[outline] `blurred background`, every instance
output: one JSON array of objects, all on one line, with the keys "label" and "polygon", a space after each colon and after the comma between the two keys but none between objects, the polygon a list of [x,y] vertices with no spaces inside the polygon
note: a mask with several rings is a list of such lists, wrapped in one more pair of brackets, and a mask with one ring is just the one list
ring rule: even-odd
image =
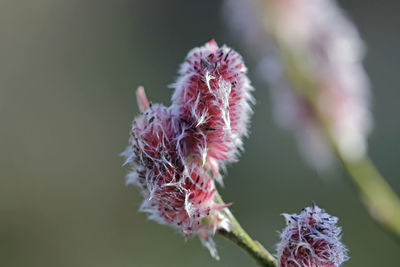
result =
[{"label": "blurred background", "polygon": [[[124,180],[127,168],[121,167],[123,160],[119,155],[126,148],[131,121],[138,112],[134,92],[138,85],[144,85],[150,100],[169,105],[172,91],[166,86],[174,81],[179,65],[192,47],[201,45],[213,36],[219,44],[227,43],[248,58],[246,51],[229,31],[223,19],[220,1],[153,1],[116,0],[112,1],[48,0],[23,1],[13,0],[0,0],[0,266],[12,267],[77,266],[139,266],[192,266],[255,266],[251,258],[233,244],[217,236],[216,241],[222,260],[214,261],[196,237],[186,241],[172,229],[147,220],[146,215],[138,212],[141,197],[136,187],[125,187]],[[233,202],[232,210],[246,230],[273,252],[278,239],[278,233],[284,226],[283,212],[295,213],[315,201],[330,213],[339,217],[344,230],[343,240],[350,250],[351,259],[344,266],[399,266],[400,245],[370,220],[353,187],[340,168],[323,178],[306,165],[299,154],[293,137],[277,127],[273,119],[268,90],[252,71],[255,62],[248,61],[249,75],[256,89],[255,94],[257,101],[253,118],[250,138],[245,140],[245,151],[239,162],[230,166],[221,193],[227,202]],[[339,2],[357,25],[369,48],[365,65],[373,85],[373,107],[375,129],[370,137],[370,155],[396,192],[400,193],[398,157],[400,142],[398,71],[400,66],[400,20],[398,13],[400,6],[397,1],[348,0]]]}]

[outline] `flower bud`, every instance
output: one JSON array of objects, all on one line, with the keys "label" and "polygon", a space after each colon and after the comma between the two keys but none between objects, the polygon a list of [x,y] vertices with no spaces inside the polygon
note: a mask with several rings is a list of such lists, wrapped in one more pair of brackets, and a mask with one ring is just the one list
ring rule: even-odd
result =
[{"label": "flower bud", "polygon": [[234,161],[242,142],[241,137],[246,134],[252,99],[250,92],[252,88],[246,74],[246,69],[240,55],[225,46],[219,48],[213,39],[203,47],[193,49],[188,55],[185,63],[181,65],[180,76],[174,86],[175,92],[172,98],[172,104],[169,108],[159,104],[152,105],[147,99],[143,87],[139,87],[136,93],[138,106],[142,113],[134,120],[131,132],[130,143],[124,154],[126,160],[134,169],[127,175],[127,184],[135,184],[139,186],[145,198],[140,210],[150,213],[149,218],[163,224],[167,224],[179,229],[187,237],[195,233],[199,235],[203,243],[214,257],[218,257],[212,237],[217,229],[229,229],[228,219],[220,210],[230,205],[216,203],[216,192],[214,178],[220,178],[219,170],[225,162]]},{"label": "flower bud", "polygon": [[179,118],[179,128],[181,132],[178,141],[183,157],[199,161],[203,164],[207,164],[213,170],[215,175],[219,177],[219,168],[226,162],[236,161],[238,151],[242,146],[242,136],[247,134],[248,123],[251,112],[250,103],[254,102],[251,94],[252,88],[246,74],[247,70],[240,55],[225,45],[220,48],[214,40],[210,40],[204,46],[192,49],[187,56],[179,71],[179,77],[175,83],[171,85],[175,90],[172,99],[172,108],[175,116]]},{"label": "flower bud", "polygon": [[[131,163],[134,169],[127,177],[127,184],[135,184],[139,186],[144,196],[144,200],[139,210],[149,213],[149,218],[163,224],[167,224],[179,229],[187,237],[194,233],[198,233],[214,257],[218,257],[211,237],[218,225],[223,219],[217,211],[227,206],[215,203],[215,188],[214,181],[207,170],[194,163],[188,163],[181,157],[176,149],[176,118],[171,114],[171,109],[161,105],[157,104],[151,106],[135,119],[132,127],[130,145],[125,153],[127,163]],[[138,91],[138,102],[146,103],[145,95]]]},{"label": "flower bud", "polygon": [[330,215],[313,203],[313,205],[302,210],[300,214],[283,214],[286,220],[287,226],[281,234],[281,241],[277,246],[278,266],[283,267],[339,267],[345,261],[349,259],[347,255],[347,250],[341,242],[341,228],[336,225],[339,218]]}]

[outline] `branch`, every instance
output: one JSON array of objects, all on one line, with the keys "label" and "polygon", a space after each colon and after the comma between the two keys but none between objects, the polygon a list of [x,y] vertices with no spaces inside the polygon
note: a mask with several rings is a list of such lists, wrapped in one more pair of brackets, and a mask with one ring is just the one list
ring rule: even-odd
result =
[{"label": "branch", "polygon": [[[252,239],[245,231],[233,215],[228,208],[227,208],[222,211],[228,219],[230,224],[229,230],[221,228],[222,229],[218,229],[218,233],[222,236],[230,240],[236,244],[248,253],[260,266],[269,267],[275,267],[278,261],[257,241]],[[217,192],[216,194],[216,201],[221,204],[224,204],[223,200]]]}]

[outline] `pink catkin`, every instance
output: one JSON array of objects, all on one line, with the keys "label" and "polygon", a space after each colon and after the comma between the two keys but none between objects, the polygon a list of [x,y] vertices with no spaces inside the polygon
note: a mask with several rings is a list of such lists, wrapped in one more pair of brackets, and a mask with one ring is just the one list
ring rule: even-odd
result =
[{"label": "pink catkin", "polygon": [[246,134],[252,99],[250,92],[252,88],[248,79],[245,75],[246,69],[240,55],[225,46],[218,48],[216,42],[211,40],[202,47],[193,49],[188,56],[180,71],[181,76],[173,86],[175,90],[172,104],[169,108],[159,104],[151,105],[146,96],[143,87],[139,87],[137,91],[138,106],[143,113],[134,120],[131,132],[130,143],[124,154],[126,160],[134,169],[127,175],[127,184],[137,184],[145,197],[141,210],[150,214],[149,218],[163,224],[169,225],[179,229],[186,238],[196,232],[214,257],[218,257],[212,237],[216,229],[229,227],[226,218],[220,210],[228,207],[215,202],[215,183],[213,178],[220,178],[219,170],[225,163],[234,161],[242,144],[241,137]]},{"label": "pink catkin", "polygon": [[192,49],[187,56],[179,71],[180,76],[172,86],[175,90],[172,99],[172,106],[174,114],[180,118],[180,126],[182,133],[179,140],[182,153],[185,157],[190,157],[200,160],[203,164],[207,163],[213,170],[215,175],[219,177],[219,169],[224,163],[235,161],[242,144],[242,137],[247,134],[249,116],[251,112],[250,104],[254,101],[251,95],[252,88],[246,74],[247,70],[240,55],[225,45],[220,48],[214,40],[210,40],[204,46]]},{"label": "pink catkin", "polygon": [[[192,163],[187,164],[180,156],[176,149],[176,122],[171,113],[171,109],[158,104],[151,107],[135,119],[132,127],[130,145],[125,153],[127,159],[134,167],[133,172],[128,175],[127,183],[137,184],[141,189],[145,199],[141,206],[141,210],[150,214],[150,218],[162,224],[167,224],[180,229],[183,234],[187,237],[196,232],[202,237],[203,241],[207,242],[211,252],[216,253],[210,236],[222,219],[215,211],[227,207],[214,202],[215,188],[214,182],[209,173],[200,166]],[[209,215],[211,219],[209,223],[205,224],[201,221]]]},{"label": "pink catkin", "polygon": [[[169,109],[161,105],[155,105],[135,120],[132,130],[131,145],[134,151],[132,160],[137,164],[136,172],[137,176],[136,181],[145,190],[145,196],[149,201],[144,203],[143,207],[147,211],[155,212],[153,213],[166,223],[172,223],[182,227],[182,231],[187,235],[197,227],[193,224],[199,221],[196,219],[189,221],[192,214],[196,215],[194,218],[203,218],[211,211],[214,192],[215,191],[213,182],[205,171],[194,165],[184,165],[175,148],[175,127]],[[189,209],[190,204],[195,207]],[[184,203],[188,201],[192,203]]]},{"label": "pink catkin", "polygon": [[330,215],[314,204],[302,210],[301,214],[283,214],[286,220],[287,226],[281,234],[281,241],[277,246],[278,266],[283,267],[339,267],[344,261],[348,260],[347,250],[340,240],[341,236],[341,228],[336,226],[338,218]]}]

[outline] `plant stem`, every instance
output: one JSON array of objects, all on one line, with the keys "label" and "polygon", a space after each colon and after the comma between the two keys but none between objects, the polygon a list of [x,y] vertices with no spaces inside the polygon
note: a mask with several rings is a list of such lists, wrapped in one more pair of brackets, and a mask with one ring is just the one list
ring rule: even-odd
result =
[{"label": "plant stem", "polygon": [[351,162],[352,161],[347,161],[340,157],[341,161],[361,194],[362,200],[367,208],[372,218],[388,230],[395,234],[400,239],[400,203],[399,199],[388,183],[384,179],[373,164],[368,157],[364,157],[357,161]]},{"label": "plant stem", "polygon": [[[229,221],[229,229],[224,229],[222,228],[217,231],[222,236],[230,240],[236,244],[244,250],[256,261],[259,266],[270,267],[276,267],[277,260],[257,241],[252,239],[240,225],[228,208],[227,208],[222,211]],[[216,201],[221,204],[225,204],[217,191],[216,196]]]}]

